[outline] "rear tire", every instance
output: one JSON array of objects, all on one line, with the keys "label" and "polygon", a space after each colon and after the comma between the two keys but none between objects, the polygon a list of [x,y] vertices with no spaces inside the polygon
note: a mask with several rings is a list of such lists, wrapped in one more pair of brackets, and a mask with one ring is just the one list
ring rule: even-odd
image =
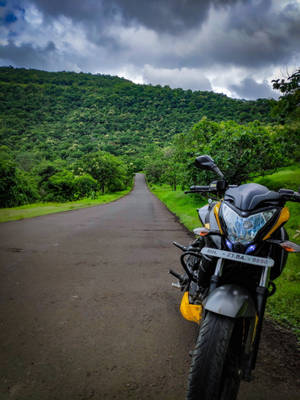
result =
[{"label": "rear tire", "polygon": [[193,354],[189,377],[187,396],[187,400],[235,400],[237,396],[240,384],[239,365],[239,356],[241,337],[237,328],[236,320],[212,313],[208,312],[204,320],[201,325],[197,342]]}]

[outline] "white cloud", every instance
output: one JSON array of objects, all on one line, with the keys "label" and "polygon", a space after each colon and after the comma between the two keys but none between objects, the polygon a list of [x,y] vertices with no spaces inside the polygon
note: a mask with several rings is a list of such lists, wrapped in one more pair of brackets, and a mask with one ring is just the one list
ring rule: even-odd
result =
[{"label": "white cloud", "polygon": [[143,70],[143,76],[146,83],[150,83],[164,85],[168,85],[172,88],[178,88],[208,91],[212,89],[211,86],[210,81],[202,74],[201,70],[186,68],[176,68],[172,69],[162,68],[155,68],[150,65],[146,65]]}]

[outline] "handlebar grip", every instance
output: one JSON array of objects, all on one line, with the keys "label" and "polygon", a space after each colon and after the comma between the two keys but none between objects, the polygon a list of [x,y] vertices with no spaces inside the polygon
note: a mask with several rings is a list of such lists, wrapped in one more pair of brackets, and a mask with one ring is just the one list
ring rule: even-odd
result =
[{"label": "handlebar grip", "polygon": [[207,191],[211,188],[208,186],[200,186],[194,185],[190,187],[190,190],[193,191]]},{"label": "handlebar grip", "polygon": [[300,202],[300,193],[298,192],[294,192],[293,190],[289,189],[280,189],[278,192],[285,201]]},{"label": "handlebar grip", "polygon": [[278,193],[282,195],[293,195],[297,192],[292,191],[294,190],[288,189],[280,188],[282,189],[279,189]]},{"label": "handlebar grip", "polygon": [[196,190],[190,190],[188,191],[184,191],[184,194],[191,194],[189,193],[193,194],[194,193],[195,194],[196,193],[200,194],[198,193],[203,193],[203,189],[202,191]]},{"label": "handlebar grip", "polygon": [[298,192],[294,192],[294,196],[295,200],[293,201],[300,202],[300,193]]}]

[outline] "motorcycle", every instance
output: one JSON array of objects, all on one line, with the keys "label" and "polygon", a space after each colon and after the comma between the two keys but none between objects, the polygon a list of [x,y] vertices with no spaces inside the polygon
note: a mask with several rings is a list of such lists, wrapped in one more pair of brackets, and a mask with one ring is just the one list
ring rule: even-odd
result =
[{"label": "motorcycle", "polygon": [[200,325],[198,337],[195,348],[191,353],[192,359],[188,381],[187,400],[234,400],[237,396],[241,380],[251,381],[256,362],[267,298],[275,293],[276,287],[273,281],[281,274],[286,263],[288,252],[300,252],[300,246],[288,240],[288,234],[283,226],[289,219],[289,210],[285,205],[286,201],[300,202],[300,193],[287,189],[281,189],[277,192],[270,190],[266,187],[255,183],[249,183],[241,185],[229,185],[224,176],[210,156],[204,155],[196,158],[195,163],[198,168],[216,172],[220,179],[211,182],[209,186],[192,186],[186,193],[208,194],[215,197],[208,199],[208,204],[197,210],[202,226],[193,230],[197,238],[187,247],[175,242],[172,243],[183,251],[180,260],[185,273],[179,274],[172,270],[168,271],[179,280],[171,285],[181,289],[183,293],[180,310],[184,318]]}]

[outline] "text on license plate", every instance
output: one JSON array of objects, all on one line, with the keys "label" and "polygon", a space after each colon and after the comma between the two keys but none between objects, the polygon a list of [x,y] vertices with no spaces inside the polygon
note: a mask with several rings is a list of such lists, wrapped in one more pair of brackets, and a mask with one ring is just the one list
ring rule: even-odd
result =
[{"label": "text on license plate", "polygon": [[274,260],[270,258],[265,258],[247,255],[245,254],[236,253],[218,249],[205,247],[201,249],[201,253],[208,256],[221,258],[235,261],[249,264],[261,266],[266,267],[272,267],[274,264]]}]

